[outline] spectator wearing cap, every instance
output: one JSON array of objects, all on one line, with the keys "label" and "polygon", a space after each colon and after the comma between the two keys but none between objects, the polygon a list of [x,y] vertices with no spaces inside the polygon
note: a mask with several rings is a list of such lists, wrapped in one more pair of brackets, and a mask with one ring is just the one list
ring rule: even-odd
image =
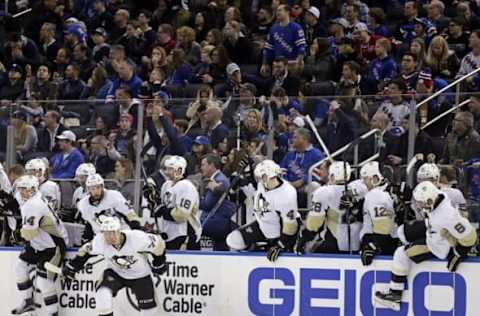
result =
[{"label": "spectator wearing cap", "polygon": [[450,19],[444,15],[445,7],[444,3],[442,1],[436,0],[432,0],[431,2],[426,5],[427,13],[427,17],[435,26],[439,34],[443,32],[448,26],[450,21]]},{"label": "spectator wearing cap", "polygon": [[43,57],[43,62],[51,62],[56,58],[57,52],[60,49],[61,45],[55,37],[56,33],[56,25],[52,23],[46,22],[41,26],[40,33],[40,43],[42,44],[41,49],[41,53]]},{"label": "spectator wearing cap", "polygon": [[312,45],[314,40],[319,37],[327,37],[327,32],[325,27],[320,21],[320,10],[314,6],[310,6],[307,10],[306,8],[303,18],[305,37],[307,46]]},{"label": "spectator wearing cap", "polygon": [[235,63],[239,65],[254,64],[256,63],[255,57],[253,55],[254,50],[251,42],[241,31],[241,26],[239,21],[233,20],[226,23],[223,29],[223,33],[224,37],[223,45],[226,49],[228,53],[231,60]]},{"label": "spectator wearing cap", "polygon": [[454,50],[457,56],[461,59],[468,53],[469,35],[465,30],[465,20],[459,17],[455,17],[450,20],[448,30],[446,33],[445,38],[450,48]]},{"label": "spectator wearing cap", "polygon": [[58,100],[78,100],[86,98],[88,95],[88,90],[85,83],[79,77],[80,70],[78,65],[74,63],[70,63],[67,67],[65,71],[65,80],[62,81],[59,87],[58,94]]},{"label": "spectator wearing cap", "polygon": [[480,136],[473,127],[474,125],[474,119],[472,113],[468,112],[458,112],[454,117],[452,131],[447,136],[446,144],[444,145],[443,156],[441,163],[451,164],[454,163],[456,164],[467,161],[471,159],[480,157]]},{"label": "spectator wearing cap", "polygon": [[294,132],[299,128],[305,127],[305,123],[304,119],[300,116],[291,117],[285,120],[286,126],[286,130],[280,133],[276,141],[280,156],[284,156],[288,151],[293,149],[293,145],[292,141]]},{"label": "spectator wearing cap", "polygon": [[110,31],[110,39],[112,43],[117,43],[127,31],[127,25],[130,17],[130,13],[125,9],[118,9],[115,13],[113,19],[114,24],[113,25],[112,29]]},{"label": "spectator wearing cap", "polygon": [[14,101],[18,99],[22,99],[25,97],[25,93],[24,80],[22,79],[23,75],[23,70],[20,64],[12,64],[8,72],[8,81],[0,89],[0,100],[7,100]]},{"label": "spectator wearing cap", "polygon": [[376,113],[384,112],[389,118],[390,122],[387,129],[398,136],[404,132],[401,125],[403,119],[405,115],[409,113],[410,109],[409,102],[405,100],[404,95],[406,92],[406,86],[403,81],[397,79],[390,82],[386,88],[384,92],[385,99],[380,105]]},{"label": "spectator wearing cap", "polygon": [[220,142],[229,136],[229,130],[226,125],[222,122],[222,118],[223,112],[221,108],[216,106],[212,106],[206,109],[204,114],[204,118],[206,126],[206,134],[208,135],[213,149],[216,149]]},{"label": "spectator wearing cap", "polygon": [[56,137],[60,151],[52,156],[50,160],[50,164],[52,169],[51,177],[55,179],[75,179],[75,172],[78,166],[84,162],[84,156],[74,145],[76,141],[76,136],[73,132],[68,130],[64,130],[63,132]]},{"label": "spectator wearing cap", "polygon": [[192,146],[192,153],[186,156],[187,164],[187,174],[190,175],[198,174],[200,171],[201,161],[208,153],[212,152],[212,148],[208,137],[201,135],[196,137],[193,141]]},{"label": "spectator wearing cap", "polygon": [[15,143],[15,147],[17,155],[17,158],[23,161],[25,156],[30,153],[34,151],[38,142],[38,137],[35,128],[27,123],[27,115],[22,111],[16,111],[12,114],[11,121],[12,124],[15,129],[15,137],[14,139]]},{"label": "spectator wearing cap", "polygon": [[186,55],[184,51],[179,48],[174,48],[171,52],[167,59],[168,63],[170,67],[170,73],[165,82],[166,84],[171,85],[178,85],[184,87],[191,79],[193,75],[191,65],[187,63],[186,59]]},{"label": "spectator wearing cap", "polygon": [[123,85],[127,85],[130,89],[133,97],[137,97],[139,88],[142,84],[142,79],[135,74],[135,66],[133,63],[126,60],[113,60],[112,65],[114,69],[118,74],[118,78],[114,80],[112,85],[107,95],[107,102],[113,100],[116,94],[116,90]]},{"label": "spectator wearing cap", "polygon": [[291,73],[288,66],[288,62],[286,58],[279,56],[273,61],[272,68],[272,72],[271,76],[267,79],[265,83],[260,84],[257,86],[263,87],[262,94],[267,94],[276,88],[280,87],[285,90],[287,95],[293,97],[298,96],[299,92],[300,84],[300,79],[296,76]]},{"label": "spectator wearing cap", "polygon": [[375,94],[379,91],[382,91],[384,86],[391,80],[397,76],[398,72],[398,67],[394,59],[389,55],[391,51],[391,44],[389,40],[385,38],[380,38],[382,39],[377,40],[375,46],[375,53],[377,57],[369,64],[366,78],[368,81],[370,90],[365,94]]},{"label": "spectator wearing cap", "polygon": [[199,208],[202,212],[200,218],[203,229],[202,234],[213,239],[214,242],[213,251],[228,251],[229,249],[226,243],[226,237],[232,230],[233,224],[230,219],[236,211],[236,206],[227,198],[222,201],[213,214],[213,211],[223,194],[230,189],[230,181],[226,175],[221,171],[222,165],[220,157],[216,154],[208,154],[202,159],[201,166],[201,170],[204,186],[203,194],[200,199]]},{"label": "spectator wearing cap", "polygon": [[353,35],[354,49],[358,57],[358,59],[362,61],[367,64],[373,60],[376,56],[375,49],[375,45],[378,39],[383,37],[376,35],[372,35],[370,31],[365,23],[360,22],[356,24],[354,28]]},{"label": "spectator wearing cap", "polygon": [[341,10],[341,15],[345,17],[346,17],[348,9],[348,6],[354,6],[356,7],[356,11],[358,11],[358,19],[362,22],[366,23],[368,22],[369,14],[369,7],[363,2],[359,0],[346,0],[344,4],[342,5]]},{"label": "spectator wearing cap", "polygon": [[401,39],[408,44],[416,37],[415,28],[415,20],[418,15],[418,9],[419,3],[416,1],[405,1],[404,8],[403,12],[405,17],[405,21],[401,24],[399,29],[399,33],[396,37]]},{"label": "spectator wearing cap", "polygon": [[138,15],[137,20],[139,25],[138,26],[141,31],[141,35],[145,40],[145,45],[147,49],[152,47],[156,40],[157,35],[150,25],[151,17],[152,15],[150,11],[146,10],[141,10],[139,14]]},{"label": "spectator wearing cap", "polygon": [[347,40],[345,32],[348,26],[348,21],[344,18],[337,18],[330,21],[329,32],[333,36],[328,37],[330,46],[330,50],[333,56],[337,59],[342,55],[349,54],[353,53],[353,49]]},{"label": "spectator wearing cap", "polygon": [[240,67],[235,63],[231,63],[226,66],[227,79],[224,85],[223,84],[220,88],[216,88],[215,94],[219,97],[223,98],[232,96],[233,97],[238,97],[240,89],[242,82],[242,75]]},{"label": "spectator wearing cap", "polygon": [[293,149],[288,152],[280,163],[281,168],[286,169],[285,179],[291,183],[297,189],[303,188],[308,182],[308,170],[313,164],[323,159],[324,155],[320,150],[314,147],[311,143],[311,134],[309,130],[305,128],[298,128],[294,133],[292,143]]},{"label": "spectator wearing cap", "polygon": [[302,28],[299,24],[290,21],[290,13],[291,9],[289,5],[281,4],[276,11],[276,19],[277,23],[272,26],[268,35],[263,51],[262,66],[260,71],[262,75],[266,76],[269,72],[271,63],[277,57],[282,56],[286,58],[293,68],[303,69],[303,59],[305,55],[305,48],[306,44],[304,32]]},{"label": "spectator wearing cap", "polygon": [[108,0],[94,0],[94,6],[93,15],[87,19],[88,30],[94,30],[100,27],[104,28],[107,31],[111,31],[113,24],[113,16],[111,12],[107,8]]},{"label": "spectator wearing cap", "polygon": [[172,26],[172,25],[166,23],[159,25],[157,32],[157,40],[156,45],[158,45],[165,49],[166,53],[170,55],[170,51],[174,49],[176,46],[176,42],[174,38],[174,30]]},{"label": "spectator wearing cap", "polygon": [[71,51],[73,51],[74,47],[78,44],[86,44],[87,36],[86,32],[83,30],[80,24],[71,24],[65,29],[64,34],[64,41],[66,48],[67,48]]},{"label": "spectator wearing cap", "polygon": [[[455,78],[459,78],[467,74],[480,67],[480,30],[476,30],[471,33],[469,40],[469,47],[471,48],[471,52],[466,55],[461,61],[460,68]],[[473,77],[468,77],[467,82],[473,80]]]},{"label": "spectator wearing cap", "polygon": [[124,85],[116,89],[116,94],[115,98],[118,105],[116,115],[113,119],[115,123],[118,123],[120,118],[122,114],[130,114],[133,118],[132,126],[136,127],[138,114],[138,106],[140,102],[138,99],[133,97],[132,92],[128,86]]},{"label": "spectator wearing cap", "polygon": [[58,142],[56,142],[56,136],[60,135],[61,133],[67,129],[60,123],[61,115],[56,111],[48,111],[44,117],[44,128],[39,129],[38,136],[38,143],[37,150],[42,153],[43,156],[50,157],[52,153],[58,153],[60,150]]},{"label": "spectator wearing cap", "polygon": [[104,62],[109,58],[110,52],[110,45],[106,43],[107,37],[107,33],[105,29],[101,27],[98,27],[92,32],[91,37],[92,40],[95,45],[92,50],[92,52],[93,60],[98,63],[100,62]]},{"label": "spectator wearing cap", "polygon": [[415,33],[417,38],[422,38],[425,42],[426,46],[428,47],[432,38],[438,34],[438,32],[434,24],[431,22],[426,18],[420,17],[416,17],[414,20],[414,27]]},{"label": "spectator wearing cap", "polygon": [[392,36],[391,35],[390,32],[385,24],[386,17],[385,13],[383,9],[379,7],[373,7],[369,9],[368,18],[368,26],[371,31],[372,34],[388,38]]},{"label": "spectator wearing cap", "polygon": [[80,68],[79,78],[85,82],[87,82],[97,64],[90,58],[88,46],[85,44],[78,44],[74,46],[73,53],[73,58],[74,62],[78,64]]}]

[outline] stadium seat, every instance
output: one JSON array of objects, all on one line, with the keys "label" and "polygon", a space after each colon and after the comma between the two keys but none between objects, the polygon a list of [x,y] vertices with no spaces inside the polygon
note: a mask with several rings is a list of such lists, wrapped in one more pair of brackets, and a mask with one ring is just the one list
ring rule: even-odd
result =
[{"label": "stadium seat", "polygon": [[203,84],[188,84],[185,88],[183,92],[184,92],[184,94],[183,96],[188,99],[195,99],[197,96],[198,91],[201,87],[206,86]]},{"label": "stadium seat", "polygon": [[335,95],[336,85],[333,81],[321,81],[319,82],[312,82],[311,85],[311,95],[316,96],[331,96]]}]

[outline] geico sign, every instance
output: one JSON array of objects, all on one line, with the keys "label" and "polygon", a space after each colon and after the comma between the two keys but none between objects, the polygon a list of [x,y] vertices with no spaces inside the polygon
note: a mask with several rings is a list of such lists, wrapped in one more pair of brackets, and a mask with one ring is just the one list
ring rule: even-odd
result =
[{"label": "geico sign", "polygon": [[[292,315],[295,309],[295,292],[299,290],[298,301],[299,310],[298,315],[352,316],[363,315],[390,316],[408,316],[409,303],[414,316],[429,316],[433,315],[452,316],[466,316],[466,281],[459,273],[427,272],[420,272],[414,276],[408,302],[401,303],[401,310],[397,312],[377,307],[375,312],[372,302],[372,290],[375,283],[390,283],[390,271],[369,271],[361,274],[356,270],[324,269],[300,268],[299,273],[299,280],[296,279],[294,272],[287,268],[277,268],[264,267],[251,270],[248,280],[248,302],[250,311],[256,315],[273,315],[277,316]],[[449,311],[439,311],[429,310],[426,303],[425,290],[428,286],[447,287],[453,290],[453,298],[447,297],[452,303],[453,308]],[[330,303],[326,306],[320,306],[316,300],[314,307],[312,303],[313,299],[333,300],[338,300],[342,308],[334,307]],[[315,281],[322,281],[331,285],[321,286],[314,286]],[[359,303],[360,313],[357,313],[357,303]],[[435,297],[434,300],[442,300],[442,297]],[[360,278],[359,288],[357,284],[357,278]],[[336,283],[338,287],[332,286],[337,281],[342,281]]]}]

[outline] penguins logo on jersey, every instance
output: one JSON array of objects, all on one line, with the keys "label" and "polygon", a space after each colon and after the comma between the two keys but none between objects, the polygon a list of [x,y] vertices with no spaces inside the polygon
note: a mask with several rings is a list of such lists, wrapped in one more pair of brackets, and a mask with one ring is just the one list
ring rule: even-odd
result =
[{"label": "penguins logo on jersey", "polygon": [[100,212],[95,214],[95,221],[100,225],[103,221],[104,219],[108,217],[112,217],[116,216],[116,212],[114,208],[111,208],[100,211]]},{"label": "penguins logo on jersey", "polygon": [[134,264],[139,260],[134,257],[135,256],[113,256],[112,259],[115,264],[122,269],[129,270],[133,264]]},{"label": "penguins logo on jersey", "polygon": [[173,198],[173,194],[171,192],[167,191],[168,192],[165,192],[162,203],[167,206],[171,205],[172,201],[174,200]]},{"label": "penguins logo on jersey", "polygon": [[258,197],[256,200],[255,211],[261,216],[262,216],[269,212],[268,208],[269,204],[267,200],[265,198],[262,193],[259,193]]}]

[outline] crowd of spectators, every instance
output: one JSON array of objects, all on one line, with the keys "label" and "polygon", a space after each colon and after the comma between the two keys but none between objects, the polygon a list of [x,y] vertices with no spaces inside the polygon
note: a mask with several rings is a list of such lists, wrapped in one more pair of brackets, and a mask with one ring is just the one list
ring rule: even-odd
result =
[{"label": "crowd of spectators", "polygon": [[[273,157],[286,171],[286,177],[300,192],[308,181],[308,168],[325,156],[305,117],[309,114],[331,153],[371,129],[382,131],[380,162],[395,167],[406,163],[408,143],[408,117],[414,103],[420,102],[452,81],[480,67],[480,10],[476,1],[385,1],[257,0],[243,1],[209,0],[186,1],[166,0],[138,2],[123,0],[30,0],[18,7],[11,1],[9,11],[16,12],[32,6],[32,12],[17,18],[3,16],[0,53],[0,127],[1,131],[0,152],[6,152],[6,131],[9,124],[15,127],[16,158],[20,163],[39,156],[49,158],[52,178],[73,179],[76,167],[83,162],[91,162],[102,176],[115,178],[121,183],[133,175],[132,168],[140,142],[143,162],[148,175],[158,169],[161,156],[178,155],[188,158],[188,175],[203,173],[202,157],[229,176],[235,172],[236,152],[251,156],[265,155],[273,140]],[[426,122],[452,107],[456,98],[450,90],[420,107],[417,117],[415,153],[435,154],[439,162],[460,164],[480,155],[480,101],[475,94],[480,83],[479,76],[472,76],[462,87],[462,91],[472,93],[472,101],[458,112],[425,129]],[[359,153],[362,159],[375,152],[373,141],[365,141]],[[137,131],[138,123],[143,124],[143,134]],[[143,111],[143,121],[139,122],[139,109]],[[351,160],[353,153],[347,153],[345,159]],[[219,158],[220,164],[209,153]]]}]

